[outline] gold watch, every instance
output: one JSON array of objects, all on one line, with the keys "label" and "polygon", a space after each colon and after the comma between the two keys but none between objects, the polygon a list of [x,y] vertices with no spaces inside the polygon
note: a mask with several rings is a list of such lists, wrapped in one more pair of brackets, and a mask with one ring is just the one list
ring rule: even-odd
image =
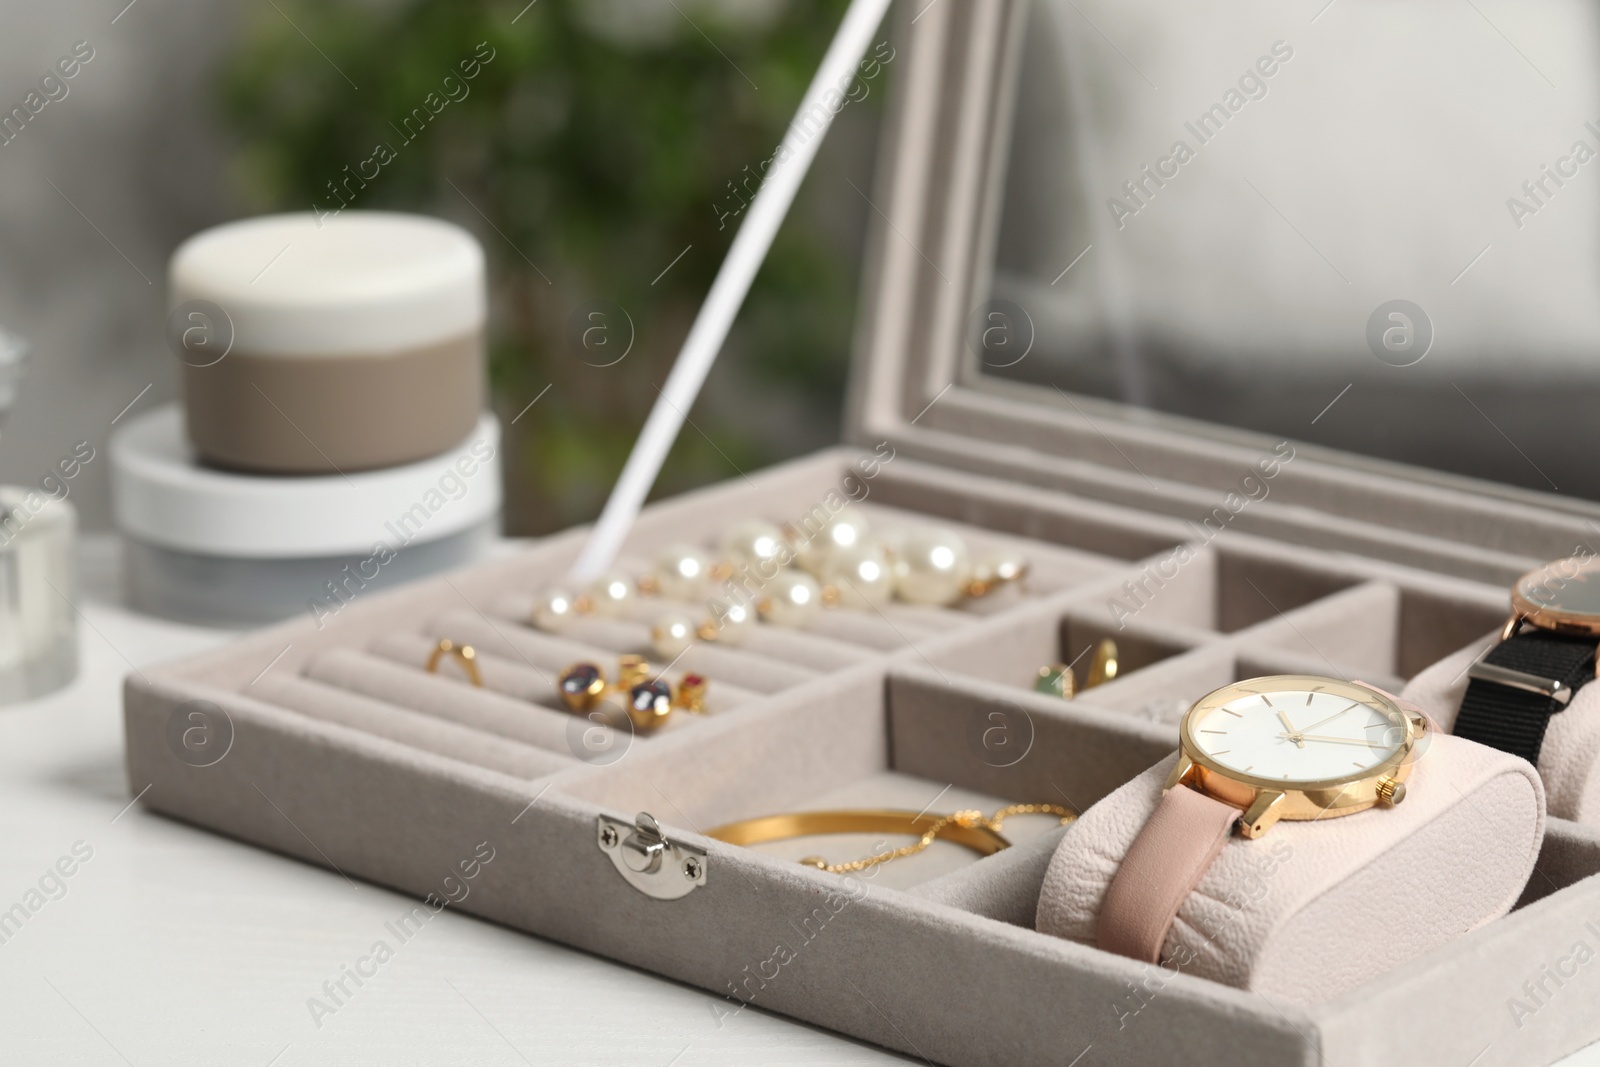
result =
[{"label": "gold watch", "polygon": [[1194,703],[1181,722],[1179,755],[1166,783],[1162,800],[1127,852],[1101,903],[1096,944],[1106,950],[1156,963],[1177,911],[1231,836],[1257,839],[1280,820],[1311,820],[1352,815],[1381,805],[1392,806],[1405,800],[1407,778],[1430,728],[1426,716],[1389,694],[1363,683],[1306,675],[1284,675],[1250,679],[1219,688]]},{"label": "gold watch", "polygon": [[1245,838],[1258,838],[1280,819],[1307,820],[1353,814],[1381,804],[1395,805],[1404,799],[1405,781],[1428,723],[1420,712],[1403,708],[1396,698],[1369,685],[1316,676],[1285,675],[1250,679],[1217,689],[1194,704],[1181,722],[1179,760],[1168,779],[1167,789],[1185,785],[1242,811],[1237,831]]}]

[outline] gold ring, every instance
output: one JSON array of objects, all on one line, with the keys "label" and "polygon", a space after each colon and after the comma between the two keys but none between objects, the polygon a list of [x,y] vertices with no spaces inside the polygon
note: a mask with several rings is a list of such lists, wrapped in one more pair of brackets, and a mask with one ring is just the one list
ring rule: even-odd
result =
[{"label": "gold ring", "polygon": [[441,638],[427,659],[426,670],[430,673],[438,673],[439,662],[443,656],[450,655],[459,663],[473,686],[482,687],[482,679],[476,659],[476,652],[472,646],[466,644],[458,645],[448,638]]}]

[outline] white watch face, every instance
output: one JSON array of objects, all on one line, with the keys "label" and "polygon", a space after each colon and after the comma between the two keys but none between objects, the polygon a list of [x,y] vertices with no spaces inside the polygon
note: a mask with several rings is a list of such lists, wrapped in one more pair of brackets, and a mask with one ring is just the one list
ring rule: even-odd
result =
[{"label": "white watch face", "polygon": [[1405,743],[1410,733],[1402,716],[1375,695],[1362,699],[1344,684],[1280,689],[1265,687],[1255,691],[1243,683],[1227,692],[1225,701],[1208,708],[1197,707],[1188,727],[1193,745],[1211,762],[1230,771],[1296,786],[1371,774]]}]

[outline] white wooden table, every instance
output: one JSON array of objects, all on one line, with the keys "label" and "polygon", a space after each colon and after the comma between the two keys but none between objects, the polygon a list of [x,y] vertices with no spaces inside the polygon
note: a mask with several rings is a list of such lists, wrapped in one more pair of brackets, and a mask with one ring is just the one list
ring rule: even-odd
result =
[{"label": "white wooden table", "polygon": [[404,945],[333,1014],[314,1022],[306,1001],[385,936],[384,925],[412,906],[409,898],[160,817],[130,802],[122,762],[121,679],[130,670],[210,648],[231,639],[228,633],[179,626],[132,614],[117,603],[114,541],[91,537],[84,547],[80,677],[72,686],[39,701],[0,710],[0,913],[19,903],[74,846],[93,855],[58,884],[48,878],[44,904],[0,945],[0,1065],[191,1065],[521,1065],[873,1064],[903,1062],[899,1056],[753,1009],[718,1021],[721,998],[445,909]]},{"label": "white wooden table", "polygon": [[[384,924],[410,907],[409,898],[160,817],[130,803],[122,763],[120,683],[129,670],[223,644],[230,634],[175,625],[132,614],[117,603],[114,541],[91,537],[84,546],[80,678],[68,688],[39,701],[0,710],[0,913],[45,883],[42,906],[0,946],[0,1065],[252,1066],[573,1064],[618,1065],[832,1065],[906,1062],[899,1056],[753,1009],[729,1018],[721,998],[446,909],[404,945],[333,1014],[314,1021],[306,1002],[384,935]],[[91,857],[58,882],[46,875],[75,848]],[[1567,1061],[1600,1066],[1600,1045]]]}]

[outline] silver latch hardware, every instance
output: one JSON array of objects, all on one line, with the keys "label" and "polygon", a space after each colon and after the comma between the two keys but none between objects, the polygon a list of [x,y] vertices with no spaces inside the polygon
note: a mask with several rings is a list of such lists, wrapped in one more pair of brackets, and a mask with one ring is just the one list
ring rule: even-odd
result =
[{"label": "silver latch hardware", "polygon": [[1573,696],[1573,690],[1560,680],[1547,678],[1506,667],[1488,663],[1480,659],[1469,666],[1468,677],[1549,697],[1560,706],[1565,707]]},{"label": "silver latch hardware", "polygon": [[706,884],[708,862],[706,852],[696,847],[667,839],[653,816],[641,811],[633,824],[601,814],[597,820],[597,843],[601,851],[608,854],[618,871],[635,888],[654,899],[669,900],[681,898],[697,887]]}]

